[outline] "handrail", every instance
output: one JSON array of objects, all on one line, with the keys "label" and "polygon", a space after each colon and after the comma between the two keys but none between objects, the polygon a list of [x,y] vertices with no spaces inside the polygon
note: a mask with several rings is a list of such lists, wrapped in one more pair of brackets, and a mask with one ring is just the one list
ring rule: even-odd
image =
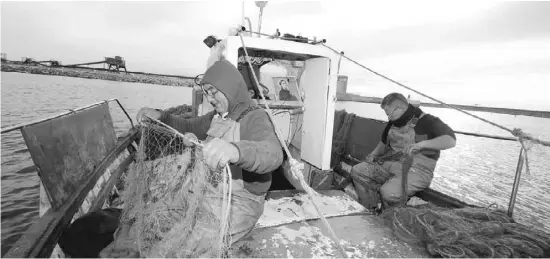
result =
[{"label": "handrail", "polygon": [[517,141],[515,138],[493,135],[479,133],[475,133],[459,131],[454,131],[455,133],[463,135],[467,135],[476,137],[480,137],[494,139],[512,141]]},{"label": "handrail", "polygon": [[[478,133],[465,132],[461,131],[456,131],[455,129],[454,133],[456,134],[467,135],[477,137],[487,138],[494,139],[510,141],[518,141],[514,138],[501,136],[493,135]],[[370,118],[369,119],[385,123],[387,123],[387,122],[382,120]]]},{"label": "handrail", "polygon": [[509,202],[508,210],[507,213],[509,217],[512,217],[518,190],[521,176],[522,173],[523,163],[524,160],[522,159],[523,153],[523,149],[520,149],[520,151],[516,170],[516,174],[514,180],[511,196]]},{"label": "handrail", "polygon": [[[550,111],[540,111],[520,109],[489,107],[480,106],[464,105],[450,104],[453,106],[464,110],[484,112],[503,114],[512,115],[520,115],[533,117],[546,118],[550,118]],[[380,104],[383,98],[374,97],[370,97],[347,93],[337,93],[337,101],[348,101],[365,103]],[[423,102],[419,104],[424,107],[439,108],[449,108],[443,105],[435,103],[425,103]]]},{"label": "handrail", "polygon": [[132,128],[134,128],[134,125],[132,120],[128,113],[127,113],[125,109],[117,98],[112,98],[114,99],[110,99],[95,103],[82,107],[75,109],[70,109],[69,111],[56,115],[37,120],[34,121],[6,127],[1,130],[1,134],[7,133],[12,131],[36,124],[54,119],[67,115],[96,106],[106,103],[114,101],[116,101],[129,120],[131,124]]}]

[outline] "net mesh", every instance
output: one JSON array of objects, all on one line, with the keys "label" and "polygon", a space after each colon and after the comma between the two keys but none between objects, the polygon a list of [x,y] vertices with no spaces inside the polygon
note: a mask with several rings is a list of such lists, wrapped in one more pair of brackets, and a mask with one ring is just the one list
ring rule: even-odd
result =
[{"label": "net mesh", "polygon": [[[130,232],[130,238],[136,241],[140,256],[151,257],[224,257],[229,246],[229,217],[230,188],[229,183],[230,179],[225,169],[213,169],[208,167],[203,160],[200,146],[186,147],[184,143],[184,136],[172,129],[155,121],[142,122],[141,129],[141,137],[136,160],[126,180],[124,191],[122,195],[124,203],[122,222],[133,222]],[[210,201],[213,197],[221,202],[216,206]]]},{"label": "net mesh", "polygon": [[491,258],[528,257],[543,258],[550,257],[550,235],[536,228],[523,225],[515,222],[503,211],[492,208],[470,208],[452,209],[439,207],[429,204],[412,207],[408,206],[395,208],[382,214],[397,238],[407,242],[425,245],[431,256],[459,258]]}]

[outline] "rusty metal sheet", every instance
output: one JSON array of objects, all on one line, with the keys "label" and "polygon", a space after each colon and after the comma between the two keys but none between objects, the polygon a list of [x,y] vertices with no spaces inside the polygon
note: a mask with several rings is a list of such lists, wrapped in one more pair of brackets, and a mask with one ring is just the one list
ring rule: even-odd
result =
[{"label": "rusty metal sheet", "polygon": [[[283,191],[272,191],[268,193],[264,207],[264,212],[255,227],[257,228],[275,226],[288,223],[319,218],[317,213],[311,201],[305,193],[294,190],[287,190]],[[315,202],[325,217],[329,217],[347,215],[359,213],[368,213],[365,208],[342,191],[336,190],[317,190],[318,194],[315,198]]]},{"label": "rusty metal sheet", "polygon": [[[256,228],[244,238],[233,244],[231,248],[231,256],[241,258],[296,258],[343,257],[329,235],[321,220],[313,220],[305,222],[297,222],[274,227]],[[388,227],[383,224],[383,219],[374,215],[354,215],[348,216],[335,217],[327,219],[336,235],[341,239],[341,243],[349,258],[362,258],[373,257],[377,258],[430,257],[425,248],[419,246],[407,244],[395,238]]]},{"label": "rusty metal sheet", "polygon": [[32,125],[22,129],[22,133],[32,158],[37,167],[46,191],[52,203],[52,207],[55,211],[60,207],[81,188],[85,181],[106,155],[116,147],[116,136],[107,102],[97,106],[69,115]]}]

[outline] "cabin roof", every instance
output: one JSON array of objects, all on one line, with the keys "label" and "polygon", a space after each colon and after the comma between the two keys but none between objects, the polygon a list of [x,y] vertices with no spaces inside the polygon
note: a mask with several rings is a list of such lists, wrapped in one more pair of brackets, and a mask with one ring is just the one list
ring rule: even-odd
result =
[{"label": "cabin roof", "polygon": [[[285,57],[275,57],[288,60],[292,56],[297,57],[296,60],[303,60],[314,57],[325,57],[333,60],[337,55],[332,51],[321,45],[316,45],[291,41],[278,39],[261,38],[253,37],[243,37],[244,43],[251,56],[253,52],[260,50],[269,52],[272,55],[282,55]],[[227,55],[230,56],[236,55],[238,50],[243,46],[239,36],[230,36],[225,39],[226,43]]]}]

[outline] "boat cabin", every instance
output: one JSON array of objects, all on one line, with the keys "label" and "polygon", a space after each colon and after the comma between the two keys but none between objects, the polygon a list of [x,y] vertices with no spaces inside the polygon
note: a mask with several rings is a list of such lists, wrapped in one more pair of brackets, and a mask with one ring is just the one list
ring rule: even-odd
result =
[{"label": "boat cabin", "polygon": [[[321,170],[330,170],[330,163],[337,82],[338,81],[336,55],[323,46],[284,40],[250,37],[243,37],[249,57],[247,59],[240,36],[231,36],[216,43],[223,45],[223,56],[239,69],[247,84],[252,97],[262,106],[268,105],[272,111],[276,126],[282,134],[290,149],[294,158],[300,159],[308,165]],[[193,105],[198,107],[198,115],[205,114],[213,109],[211,105],[202,96],[200,91],[196,91]],[[264,72],[263,68],[273,66],[284,72],[275,73]],[[248,63],[250,62],[261,85],[257,85]],[[261,99],[259,91],[264,93],[266,101]]]}]

